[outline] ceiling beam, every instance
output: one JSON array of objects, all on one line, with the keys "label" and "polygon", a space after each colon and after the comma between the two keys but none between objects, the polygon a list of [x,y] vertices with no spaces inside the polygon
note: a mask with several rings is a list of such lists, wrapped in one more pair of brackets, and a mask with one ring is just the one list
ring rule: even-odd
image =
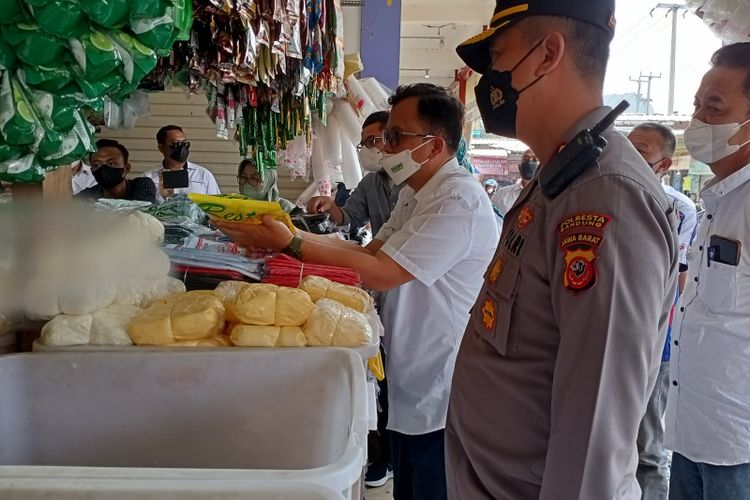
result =
[{"label": "ceiling beam", "polygon": [[417,5],[402,5],[402,24],[415,24],[419,25],[428,24],[439,25],[448,22],[456,23],[458,25],[464,25],[481,26],[488,23],[492,14],[492,8],[485,5],[469,5],[459,2],[458,5],[435,5],[431,6]]}]

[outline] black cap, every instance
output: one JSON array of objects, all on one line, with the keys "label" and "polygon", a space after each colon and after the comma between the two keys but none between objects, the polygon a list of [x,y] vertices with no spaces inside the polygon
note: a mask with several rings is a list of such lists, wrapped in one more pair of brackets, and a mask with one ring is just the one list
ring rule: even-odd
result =
[{"label": "black cap", "polygon": [[615,0],[528,0],[524,1],[514,0],[497,0],[493,16],[489,28],[480,34],[465,41],[457,47],[457,53],[466,64],[473,70],[481,74],[489,68],[491,63],[489,52],[490,45],[495,35],[520,20],[530,16],[555,16],[566,17],[590,23],[607,31],[613,39],[615,26]]}]

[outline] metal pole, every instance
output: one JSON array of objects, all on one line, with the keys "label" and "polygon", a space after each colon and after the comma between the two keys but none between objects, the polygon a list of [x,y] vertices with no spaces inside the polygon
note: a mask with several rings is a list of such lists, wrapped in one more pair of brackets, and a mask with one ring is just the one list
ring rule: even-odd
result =
[{"label": "metal pole", "polygon": [[669,91],[668,112],[671,116],[674,112],[675,82],[676,74],[676,56],[677,34],[677,13],[681,7],[675,5],[671,7],[672,17],[672,30],[671,51],[670,72]]}]

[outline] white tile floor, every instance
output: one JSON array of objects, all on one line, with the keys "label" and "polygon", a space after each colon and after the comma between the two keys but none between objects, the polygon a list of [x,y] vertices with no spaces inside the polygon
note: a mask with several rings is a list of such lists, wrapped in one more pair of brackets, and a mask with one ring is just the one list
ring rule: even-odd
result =
[{"label": "white tile floor", "polygon": [[389,480],[386,485],[380,488],[374,489],[370,489],[366,490],[365,495],[366,500],[392,500],[392,480]]}]

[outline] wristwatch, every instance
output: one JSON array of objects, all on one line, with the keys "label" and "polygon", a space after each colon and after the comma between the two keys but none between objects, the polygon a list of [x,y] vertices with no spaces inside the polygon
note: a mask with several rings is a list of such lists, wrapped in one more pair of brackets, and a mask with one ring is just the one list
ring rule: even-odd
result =
[{"label": "wristwatch", "polygon": [[303,240],[300,236],[295,234],[292,240],[287,247],[286,246],[281,252],[285,254],[301,260],[302,256],[301,247]]}]

